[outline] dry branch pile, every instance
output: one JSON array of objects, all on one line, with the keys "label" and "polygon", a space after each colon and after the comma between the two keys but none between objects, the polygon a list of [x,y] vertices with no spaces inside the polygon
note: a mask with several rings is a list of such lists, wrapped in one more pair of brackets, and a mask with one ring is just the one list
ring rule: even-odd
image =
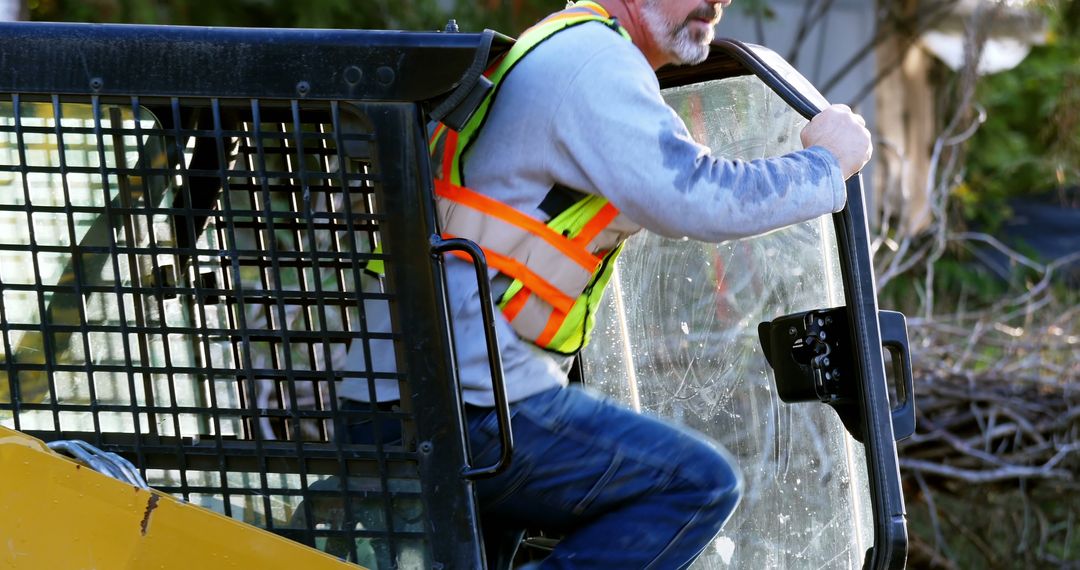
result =
[{"label": "dry branch pile", "polygon": [[[1080,531],[1080,306],[1063,307],[1050,296],[1014,298],[980,314],[914,319],[910,331],[916,365],[917,434],[898,446],[909,506],[932,528],[933,541],[913,535],[912,556],[918,567],[961,568],[971,563],[970,552],[977,553],[980,566],[999,568],[1040,566],[1067,567],[1080,559],[1076,545]],[[968,555],[957,555],[961,548],[970,551]]]},{"label": "dry branch pile", "polygon": [[980,484],[1027,479],[1052,479],[1080,486],[1076,478],[1080,466],[1080,404],[1080,384],[1066,385],[987,377],[977,378],[972,374],[924,378],[919,387],[918,433],[902,445],[901,468],[931,476],[945,477],[972,484]]}]

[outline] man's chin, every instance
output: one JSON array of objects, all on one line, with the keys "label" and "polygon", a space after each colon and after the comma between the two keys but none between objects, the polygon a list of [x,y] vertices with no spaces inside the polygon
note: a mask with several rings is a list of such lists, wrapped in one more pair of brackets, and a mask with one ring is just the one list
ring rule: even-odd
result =
[{"label": "man's chin", "polygon": [[[706,60],[710,52],[710,48],[709,43],[691,42],[676,47],[672,58],[677,65],[695,65],[701,63]],[[710,37],[710,44],[712,38]]]},{"label": "man's chin", "polygon": [[690,58],[684,61],[683,65],[694,65],[699,64],[703,62],[707,59],[710,52],[708,46],[703,46],[703,49],[692,58]]},{"label": "man's chin", "polygon": [[696,65],[705,61],[709,54],[707,47],[697,52],[691,53],[680,53],[674,54],[672,61],[675,65],[686,66]]}]

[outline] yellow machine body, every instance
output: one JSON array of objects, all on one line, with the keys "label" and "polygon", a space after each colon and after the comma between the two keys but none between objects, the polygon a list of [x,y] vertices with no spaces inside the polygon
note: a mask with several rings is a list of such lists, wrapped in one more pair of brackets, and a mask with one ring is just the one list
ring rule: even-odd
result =
[{"label": "yellow machine body", "polygon": [[21,433],[0,427],[0,468],[5,482],[0,491],[0,568],[35,570],[48,569],[112,570],[131,569],[283,569],[326,570],[359,568],[319,551],[154,490],[141,489],[102,474],[50,450],[43,442]]}]

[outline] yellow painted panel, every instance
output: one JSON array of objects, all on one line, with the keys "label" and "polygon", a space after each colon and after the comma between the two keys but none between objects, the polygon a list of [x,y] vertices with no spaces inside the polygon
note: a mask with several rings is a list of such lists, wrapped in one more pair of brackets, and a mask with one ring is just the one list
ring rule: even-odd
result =
[{"label": "yellow painted panel", "polygon": [[358,566],[348,564],[326,554],[194,505],[186,504],[158,491],[142,490],[99,473],[55,453],[35,438],[0,427],[0,471],[4,478],[0,490],[0,568],[35,570],[48,568],[90,570],[156,569],[165,570],[226,569],[357,570]]}]

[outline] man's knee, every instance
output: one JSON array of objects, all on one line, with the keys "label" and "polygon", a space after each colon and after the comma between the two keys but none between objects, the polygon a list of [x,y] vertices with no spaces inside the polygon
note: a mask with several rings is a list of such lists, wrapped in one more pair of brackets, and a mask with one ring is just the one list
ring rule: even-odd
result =
[{"label": "man's knee", "polygon": [[674,481],[679,488],[669,488],[668,504],[678,506],[686,516],[682,521],[679,539],[690,550],[702,548],[720,532],[740,502],[743,489],[743,479],[734,457],[721,446],[703,438],[692,447],[693,452],[683,456],[684,462],[679,465]]},{"label": "man's knee", "polygon": [[693,470],[703,505],[716,506],[716,514],[724,521],[736,507],[742,496],[744,485],[743,477],[734,457],[722,447],[711,442],[702,442],[702,446],[691,463],[683,468]]}]

